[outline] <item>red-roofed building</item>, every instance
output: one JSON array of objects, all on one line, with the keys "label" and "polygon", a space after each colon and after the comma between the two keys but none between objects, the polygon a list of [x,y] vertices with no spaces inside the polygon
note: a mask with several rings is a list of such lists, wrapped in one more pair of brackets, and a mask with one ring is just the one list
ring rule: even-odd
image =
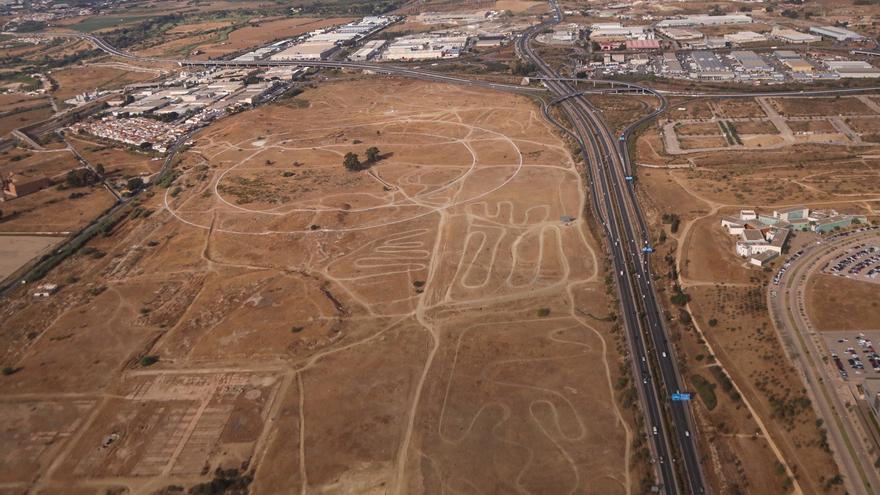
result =
[{"label": "red-roofed building", "polygon": [[660,41],[655,39],[650,39],[646,40],[626,40],[626,50],[656,50],[660,49]]}]

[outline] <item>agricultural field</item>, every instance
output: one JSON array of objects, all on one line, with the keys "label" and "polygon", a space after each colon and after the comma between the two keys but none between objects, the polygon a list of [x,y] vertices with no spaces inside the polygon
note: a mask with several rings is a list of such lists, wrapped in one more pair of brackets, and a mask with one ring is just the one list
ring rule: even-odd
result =
[{"label": "agricultural field", "polygon": [[[202,131],[176,167],[180,174],[167,190],[159,187],[130,207],[128,217],[95,238],[46,277],[64,284],[55,296],[37,301],[23,292],[0,303],[0,318],[9,330],[0,335],[0,363],[16,371],[0,381],[0,407],[17,428],[5,432],[4,442],[24,454],[0,471],[6,487],[46,492],[94,489],[152,492],[174,485],[196,489],[212,480],[248,487],[250,492],[431,493],[460,490],[607,493],[637,492],[647,469],[644,436],[634,427],[634,388],[621,373],[620,334],[610,314],[603,261],[585,223],[582,178],[565,145],[529,99],[474,89],[388,78],[329,82],[291,98],[229,117]],[[357,153],[359,163],[342,166],[346,153]]]}]

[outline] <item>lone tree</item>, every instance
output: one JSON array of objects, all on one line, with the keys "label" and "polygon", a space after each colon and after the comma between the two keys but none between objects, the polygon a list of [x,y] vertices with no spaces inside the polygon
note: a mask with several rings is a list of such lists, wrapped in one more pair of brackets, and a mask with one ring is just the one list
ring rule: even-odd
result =
[{"label": "lone tree", "polygon": [[361,163],[357,154],[348,151],[344,157],[343,165],[347,170],[352,171],[357,171],[362,169],[363,167]]},{"label": "lone tree", "polygon": [[377,162],[380,158],[379,153],[379,149],[376,147],[371,147],[366,150],[366,154],[368,162],[373,163]]}]

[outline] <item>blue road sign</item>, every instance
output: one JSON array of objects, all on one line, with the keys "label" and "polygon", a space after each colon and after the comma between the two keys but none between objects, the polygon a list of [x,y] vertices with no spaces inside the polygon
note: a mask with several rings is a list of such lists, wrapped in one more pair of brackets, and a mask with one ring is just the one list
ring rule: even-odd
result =
[{"label": "blue road sign", "polygon": [[690,401],[691,399],[691,394],[689,393],[673,393],[671,397],[672,401]]}]

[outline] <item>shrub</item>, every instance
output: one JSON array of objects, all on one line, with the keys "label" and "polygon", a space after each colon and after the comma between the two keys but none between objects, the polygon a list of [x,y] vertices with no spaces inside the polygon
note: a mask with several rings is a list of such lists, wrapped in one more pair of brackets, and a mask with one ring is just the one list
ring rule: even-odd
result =
[{"label": "shrub", "polygon": [[540,317],[545,317],[549,316],[551,312],[550,308],[539,308],[537,311],[537,315]]},{"label": "shrub", "polygon": [[709,411],[713,410],[717,405],[717,398],[714,391],[716,385],[710,382],[700,375],[695,374],[690,378],[701,400]]},{"label": "shrub", "polygon": [[155,355],[147,355],[140,358],[139,363],[142,367],[147,367],[153,365],[159,361],[159,356]]}]

